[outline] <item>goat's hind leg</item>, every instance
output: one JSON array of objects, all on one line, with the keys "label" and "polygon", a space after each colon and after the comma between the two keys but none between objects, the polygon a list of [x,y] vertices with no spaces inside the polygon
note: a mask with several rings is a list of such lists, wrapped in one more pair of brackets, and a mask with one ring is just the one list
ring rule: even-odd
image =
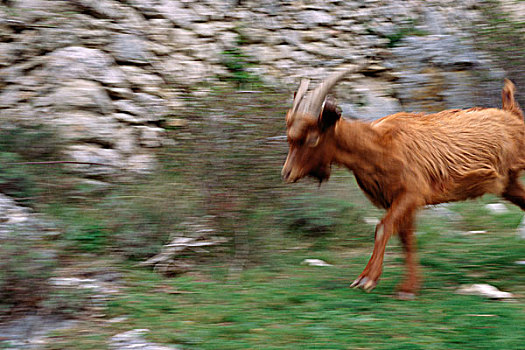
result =
[{"label": "goat's hind leg", "polygon": [[402,283],[397,287],[398,291],[397,295],[401,299],[413,299],[420,286],[420,279],[418,271],[418,263],[416,257],[416,251],[415,246],[416,244],[414,234],[414,215],[413,217],[408,218],[399,229],[399,237],[403,247],[405,255],[406,274]]},{"label": "goat's hind leg", "polygon": [[502,194],[502,197],[514,204],[518,206],[523,210],[525,210],[525,190],[522,184],[519,182],[517,174],[513,174],[505,190]]}]

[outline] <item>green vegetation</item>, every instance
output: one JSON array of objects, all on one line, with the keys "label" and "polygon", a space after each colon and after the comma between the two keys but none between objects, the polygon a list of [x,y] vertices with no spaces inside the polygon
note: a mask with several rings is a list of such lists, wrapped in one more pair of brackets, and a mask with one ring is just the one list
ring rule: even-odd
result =
[{"label": "green vegetation", "polygon": [[[484,204],[498,200],[490,196],[478,201],[454,204],[448,208],[462,216],[454,222],[426,211],[419,216],[418,249],[424,280],[422,293],[415,301],[399,301],[392,296],[403,275],[403,256],[396,237],[391,240],[385,260],[385,270],[381,282],[371,294],[347,287],[363,269],[372,250],[373,226],[365,223],[364,217],[380,217],[383,213],[370,205],[347,170],[335,170],[330,182],[319,188],[311,182],[283,186],[279,173],[288,147],[278,136],[284,134],[283,120],[288,103],[286,93],[258,85],[259,91],[243,92],[228,88],[214,88],[208,97],[189,97],[187,113],[179,116],[189,124],[170,131],[175,144],[159,150],[160,170],[151,176],[112,186],[102,193],[70,185],[67,176],[47,167],[34,177],[34,168],[20,168],[16,171],[35,182],[39,190],[32,205],[59,221],[60,237],[36,242],[15,240],[2,242],[0,278],[0,310],[9,312],[18,307],[79,316],[82,321],[71,329],[55,332],[46,349],[106,349],[111,335],[137,328],[148,328],[147,340],[192,349],[520,349],[525,341],[525,270],[514,262],[525,259],[525,242],[514,233],[523,215],[518,208],[509,206],[508,214],[494,215],[484,209]],[[171,278],[136,265],[157,253],[170,237],[191,234],[188,227],[201,222],[228,242],[222,245],[180,256],[180,260],[194,264],[190,272]],[[95,271],[105,265],[122,273],[118,293],[112,295],[103,314],[96,318],[86,311],[91,302],[89,295],[72,291],[49,291],[44,281],[64,269]],[[462,284],[489,283],[517,295],[514,302],[489,301],[480,297],[456,295],[455,290]],[[16,159],[29,160],[23,148],[9,148],[13,143],[4,143],[1,151]],[[300,264],[305,258],[321,258],[334,266],[311,267]],[[45,256],[46,248],[57,249],[58,254]],[[462,234],[476,229],[487,233]],[[124,317],[121,322],[107,322],[116,317]]]},{"label": "green vegetation", "polygon": [[[392,33],[384,36],[389,40],[388,47],[392,48],[399,45],[402,39],[408,36],[425,36],[429,34],[426,31],[419,29],[415,26],[417,25],[416,21],[412,19],[413,20],[408,20],[402,25],[398,27],[396,31]],[[372,27],[369,31],[374,31]]]},{"label": "green vegetation", "polygon": [[235,85],[239,88],[245,88],[255,86],[261,86],[261,82],[260,77],[252,72],[251,68],[255,68],[254,59],[245,54],[242,48],[246,41],[241,28],[237,28],[237,40],[234,46],[227,49],[222,52],[222,63],[229,73],[226,77],[221,77],[222,79]]},{"label": "green vegetation", "polygon": [[41,125],[32,126],[24,125],[17,125],[5,123],[0,125],[0,192],[13,197],[19,201],[27,205],[34,203],[35,197],[40,195],[46,189],[46,185],[37,179],[42,171],[24,163],[31,162],[56,160],[59,154],[61,145],[60,140],[57,136],[54,130],[47,126]]},{"label": "green vegetation", "polygon": [[[318,189],[312,182],[290,185],[282,185],[279,174],[287,146],[274,137],[284,133],[282,122],[287,103],[283,92],[261,87],[261,91],[248,93],[225,88],[213,90],[209,96],[192,98],[185,118],[189,126],[170,131],[176,145],[159,150],[160,172],[144,179],[115,185],[104,193],[84,191],[68,186],[38,198],[34,205],[59,221],[62,234],[57,239],[20,244],[10,241],[2,246],[2,272],[0,276],[1,308],[7,312],[22,305],[70,315],[88,315],[89,295],[72,290],[48,291],[44,279],[65,268],[85,270],[84,265],[104,265],[110,256],[112,267],[123,274],[119,293],[112,296],[102,318],[86,318],[72,329],[55,332],[47,349],[105,349],[112,335],[136,328],[149,328],[148,340],[164,344],[174,344],[185,349],[464,349],[519,349],[525,341],[525,305],[521,297],[525,291],[525,268],[514,261],[525,259],[525,242],[518,239],[515,232],[523,213],[513,206],[508,214],[494,215],[484,210],[484,204],[497,200],[488,196],[480,201],[454,204],[449,208],[462,216],[460,221],[449,221],[426,211],[420,217],[418,231],[419,256],[425,280],[421,295],[414,301],[400,301],[392,297],[403,274],[403,256],[396,237],[392,239],[386,258],[384,275],[377,289],[368,294],[347,287],[365,266],[372,249],[373,226],[364,222],[364,217],[380,217],[382,212],[372,207],[358,189],[352,176],[346,170],[336,170],[330,182]],[[202,222],[229,242],[204,252],[187,252],[179,258],[194,265],[191,271],[175,278],[169,278],[135,264],[153,255],[174,235],[184,235],[193,222]],[[458,295],[454,293],[460,284],[489,283],[518,296],[515,302],[488,301],[480,297]],[[36,182],[51,185],[67,178],[46,169]],[[305,258],[323,259],[334,266],[321,268],[300,265]],[[34,248],[47,248],[57,248],[60,255],[44,256]],[[28,299],[36,285],[41,292],[36,299]],[[3,152],[27,158],[4,145]],[[483,229],[486,233],[466,235],[460,233]],[[126,317],[122,322],[106,322],[115,317]]]},{"label": "green vegetation", "polygon": [[230,74],[226,79],[236,84],[240,88],[248,86],[259,83],[260,81],[259,77],[255,74],[251,73],[249,68],[254,65],[249,63],[248,58],[242,51],[240,47],[235,47],[230,49],[223,51],[223,64]]},{"label": "green vegetation", "polygon": [[[148,340],[164,344],[173,344],[186,349],[449,349],[520,349],[525,339],[525,306],[521,296],[525,291],[525,275],[522,267],[514,263],[525,256],[525,243],[517,238],[514,229],[522,214],[513,206],[509,214],[493,215],[480,208],[494,198],[486,198],[480,201],[455,205],[452,209],[466,219],[456,222],[446,221],[429,213],[420,215],[418,234],[419,255],[425,279],[421,295],[414,301],[400,301],[391,296],[403,273],[401,248],[394,237],[388,249],[383,277],[378,287],[371,293],[350,289],[348,285],[364,266],[372,248],[372,227],[361,223],[354,228],[369,233],[338,233],[332,229],[314,236],[299,236],[272,226],[265,237],[259,237],[265,248],[264,260],[238,274],[231,276],[227,260],[209,261],[185,275],[177,278],[165,278],[151,271],[124,264],[120,267],[125,274],[124,291],[110,301],[107,318],[126,317],[123,322],[106,325],[95,332],[74,339],[81,339],[86,349],[95,348],[102,341],[93,339],[95,335],[114,334],[136,328],[149,328]],[[515,302],[490,301],[479,297],[454,294],[459,284],[489,283],[518,295]],[[318,194],[310,194],[322,202],[337,197],[338,185],[352,186],[347,176]],[[73,339],[69,331],[57,333],[50,349],[59,349]],[[329,267],[312,267],[300,265],[304,258],[321,258],[335,266]],[[461,235],[462,231],[482,227],[488,232],[472,235]],[[346,215],[333,215],[334,225],[344,225]],[[347,240],[356,244],[342,244]]]}]

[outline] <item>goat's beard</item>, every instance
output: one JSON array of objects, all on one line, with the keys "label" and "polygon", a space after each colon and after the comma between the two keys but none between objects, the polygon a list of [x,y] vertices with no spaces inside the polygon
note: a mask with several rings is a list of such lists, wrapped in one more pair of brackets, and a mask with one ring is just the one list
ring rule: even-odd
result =
[{"label": "goat's beard", "polygon": [[314,178],[319,182],[319,187],[324,181],[328,181],[330,176],[330,169],[329,167],[327,168],[322,168],[315,171],[310,172],[309,175],[310,176]]}]

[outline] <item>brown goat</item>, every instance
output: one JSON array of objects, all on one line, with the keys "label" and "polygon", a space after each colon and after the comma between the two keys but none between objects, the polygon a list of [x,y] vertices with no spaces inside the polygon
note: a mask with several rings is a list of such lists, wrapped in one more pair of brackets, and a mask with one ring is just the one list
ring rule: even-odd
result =
[{"label": "brown goat", "polygon": [[282,171],[283,179],[288,182],[295,182],[306,176],[313,176],[321,182],[329,178],[332,164],[344,166],[353,172],[359,186],[375,206],[386,209],[386,214],[376,227],[373,253],[364,270],[351,285],[369,291],[375,287],[381,275],[386,243],[391,236],[398,233],[405,252],[406,277],[399,287],[399,296],[412,297],[418,290],[420,284],[414,246],[414,217],[417,210],[426,205],[465,200],[491,193],[499,195],[525,210],[525,190],[519,182],[520,171],[525,168],[524,124],[523,113],[514,98],[514,85],[507,79],[502,92],[503,108],[473,108],[465,110],[447,110],[434,114],[412,113],[397,113],[372,122],[365,122],[344,119],[334,101],[325,97],[331,89],[348,71],[330,77],[312,92],[307,93],[309,81],[303,80],[295,96],[293,104],[286,117],[289,152]]}]

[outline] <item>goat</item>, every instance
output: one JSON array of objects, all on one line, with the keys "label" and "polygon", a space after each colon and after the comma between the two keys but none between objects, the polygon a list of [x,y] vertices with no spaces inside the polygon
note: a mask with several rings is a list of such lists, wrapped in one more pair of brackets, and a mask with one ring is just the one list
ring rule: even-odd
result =
[{"label": "goat", "polygon": [[289,152],[282,170],[282,177],[287,182],[293,183],[306,176],[312,176],[321,182],[329,179],[332,164],[343,166],[353,172],[359,187],[375,206],[386,209],[386,213],[376,228],[374,248],[369,261],[363,271],[351,285],[369,291],[376,287],[381,274],[386,243],[392,235],[398,233],[405,255],[406,274],[403,281],[398,287],[398,296],[412,298],[420,289],[420,279],[415,255],[414,220],[417,210],[427,205],[472,199],[489,192],[500,196],[525,210],[525,190],[519,182],[519,174],[525,167],[524,123],[522,111],[514,98],[515,86],[510,80],[505,79],[502,95],[503,109],[489,108],[452,109],[433,114],[401,112],[370,122],[341,118],[341,113],[333,98],[326,98],[331,89],[351,71],[347,70],[330,77],[308,94],[309,80],[303,79],[294,97],[292,108],[287,112],[286,119]]}]

